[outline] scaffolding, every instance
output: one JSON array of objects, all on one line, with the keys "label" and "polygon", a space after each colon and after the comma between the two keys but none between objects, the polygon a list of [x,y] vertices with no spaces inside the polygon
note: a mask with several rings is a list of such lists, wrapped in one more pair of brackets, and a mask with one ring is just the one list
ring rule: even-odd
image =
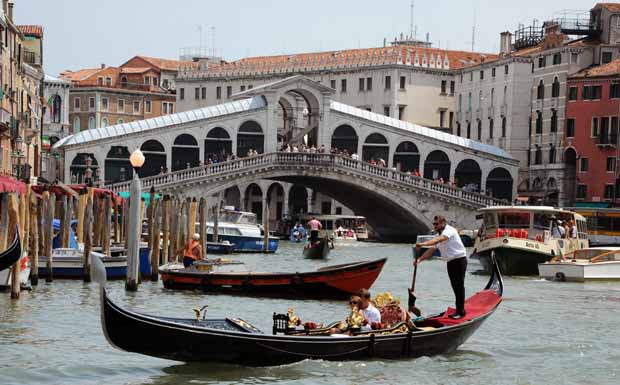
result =
[{"label": "scaffolding", "polygon": [[544,35],[544,28],[538,24],[538,20],[534,20],[531,26],[525,26],[520,24],[518,28],[514,34],[514,49],[517,50],[538,45],[543,41]]},{"label": "scaffolding", "polygon": [[579,10],[570,10],[566,9],[558,12],[554,15],[553,20],[555,23],[559,24],[562,32],[567,35],[571,35],[584,36],[584,35],[593,36],[600,32],[598,26],[596,26],[589,11]]}]

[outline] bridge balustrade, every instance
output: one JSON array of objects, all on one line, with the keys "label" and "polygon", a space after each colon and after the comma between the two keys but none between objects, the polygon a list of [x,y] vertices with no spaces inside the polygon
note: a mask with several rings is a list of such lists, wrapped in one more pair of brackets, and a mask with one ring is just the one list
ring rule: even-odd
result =
[{"label": "bridge balustrade", "polygon": [[[307,153],[275,152],[208,165],[200,166],[149,177],[141,178],[142,188],[159,187],[207,177],[211,175],[220,175],[243,171],[250,171],[262,168],[266,166],[289,165],[314,165],[323,167],[328,166],[353,170],[359,173],[379,178],[392,180],[426,190],[431,191],[482,206],[506,205],[508,202],[474,192],[467,192],[462,189],[413,175],[393,169],[382,167],[365,162],[334,154]],[[107,187],[115,192],[126,191],[130,190],[130,182],[122,182]]]}]

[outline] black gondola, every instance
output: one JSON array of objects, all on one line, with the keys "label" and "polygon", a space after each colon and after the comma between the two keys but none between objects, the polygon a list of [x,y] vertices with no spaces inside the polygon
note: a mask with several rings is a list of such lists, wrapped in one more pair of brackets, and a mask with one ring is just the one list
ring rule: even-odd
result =
[{"label": "black gondola", "polygon": [[[265,334],[247,322],[239,318],[211,319],[181,319],[146,315],[126,310],[112,302],[102,284],[101,295],[102,327],[106,337],[111,344],[119,349],[161,358],[186,362],[215,362],[253,366],[269,366],[286,364],[308,359],[320,359],[337,361],[375,358],[392,359],[449,353],[455,350],[471,336],[488,316],[492,314],[502,300],[503,284],[499,270],[495,264],[490,280],[484,289],[466,300],[467,317],[455,321],[447,317],[455,311],[451,308],[444,312],[427,318],[410,327],[403,323],[391,329],[359,333],[339,338],[321,335],[277,334],[286,323],[287,315],[274,315],[274,335]],[[93,269],[100,265],[99,261],[92,260]],[[102,273],[92,273],[94,279]]]},{"label": "black gondola", "polygon": [[330,242],[328,238],[322,238],[317,241],[313,243],[311,242],[304,246],[303,252],[304,258],[315,259],[323,259],[327,257],[329,253],[330,249]]},{"label": "black gondola", "polygon": [[15,238],[7,249],[0,253],[0,272],[10,267],[14,264],[20,259],[21,253],[21,245],[18,230],[16,226]]}]

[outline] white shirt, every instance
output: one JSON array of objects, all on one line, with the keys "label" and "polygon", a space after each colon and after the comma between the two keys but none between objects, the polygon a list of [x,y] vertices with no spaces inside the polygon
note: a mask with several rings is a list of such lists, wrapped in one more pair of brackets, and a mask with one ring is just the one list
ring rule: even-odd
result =
[{"label": "white shirt", "polygon": [[449,261],[460,258],[466,257],[466,250],[456,229],[450,225],[446,225],[440,236],[446,236],[448,239],[437,244],[436,245],[440,252],[442,257],[446,258],[448,262]]},{"label": "white shirt", "polygon": [[369,303],[367,308],[366,309],[362,309],[362,312],[365,318],[368,322],[368,327],[373,322],[381,322],[381,316],[379,310],[371,303]]}]

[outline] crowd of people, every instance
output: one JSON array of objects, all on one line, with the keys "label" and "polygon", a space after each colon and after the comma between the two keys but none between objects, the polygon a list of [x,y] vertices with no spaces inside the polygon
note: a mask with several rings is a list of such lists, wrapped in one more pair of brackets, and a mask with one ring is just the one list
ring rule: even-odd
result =
[{"label": "crowd of people", "polygon": [[563,221],[561,219],[557,219],[554,215],[551,218],[551,236],[554,238],[573,239],[577,239],[577,228],[574,219],[570,219]]}]

